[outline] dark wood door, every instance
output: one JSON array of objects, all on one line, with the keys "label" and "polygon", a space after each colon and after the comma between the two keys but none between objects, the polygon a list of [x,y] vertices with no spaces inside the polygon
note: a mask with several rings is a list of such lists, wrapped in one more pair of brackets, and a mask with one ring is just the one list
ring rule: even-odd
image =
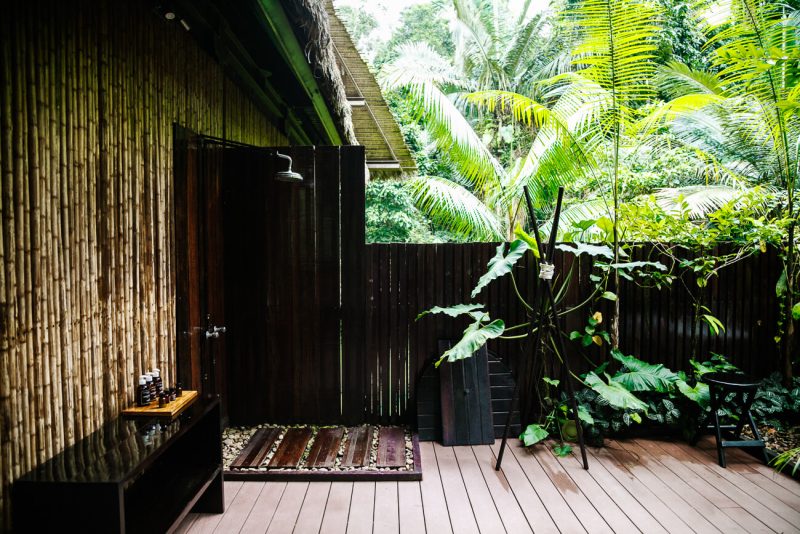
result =
[{"label": "dark wood door", "polygon": [[[360,419],[363,413],[362,374],[364,287],[364,156],[363,147],[288,147],[267,149],[227,148],[223,167],[226,303],[230,421],[234,424],[269,422],[335,422]],[[293,158],[292,170],[303,176],[301,183],[276,180],[276,173],[287,169],[287,161],[276,156],[276,151]]]},{"label": "dark wood door", "polygon": [[[223,145],[191,136],[187,131],[176,132],[175,195],[178,353],[179,374],[186,385],[221,396],[224,416],[232,424],[271,422],[361,422],[364,414],[364,247],[364,147],[298,147],[264,148]],[[287,170],[287,160],[277,157],[278,152],[293,158],[292,170],[304,177],[299,183],[276,180],[277,172]]]},{"label": "dark wood door", "polygon": [[175,127],[175,160],[174,164],[176,273],[176,313],[178,376],[184,388],[197,390],[203,393],[220,396],[223,421],[227,421],[228,414],[225,307],[223,211],[222,213],[222,165],[224,148],[218,144],[208,143],[187,130]]}]

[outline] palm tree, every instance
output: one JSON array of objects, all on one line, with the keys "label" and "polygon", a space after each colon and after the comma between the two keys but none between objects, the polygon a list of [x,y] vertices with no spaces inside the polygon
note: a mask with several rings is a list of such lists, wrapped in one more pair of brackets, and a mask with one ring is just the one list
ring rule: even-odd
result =
[{"label": "palm tree", "polygon": [[800,54],[795,13],[790,15],[782,4],[749,0],[729,0],[722,5],[718,2],[706,4],[701,21],[709,37],[709,46],[715,46],[712,65],[720,72],[713,74],[694,71],[680,64],[670,64],[659,73],[661,85],[673,98],[658,110],[650,120],[654,124],[667,119],[680,139],[716,159],[731,172],[755,182],[769,181],[785,188],[787,195],[786,217],[789,222],[782,281],[785,285],[783,312],[786,323],[783,345],[783,372],[786,379],[791,380],[795,330],[791,312],[795,299],[797,275],[794,238],[796,218],[794,207],[794,193],[797,175],[800,122],[798,118],[800,87],[796,83],[796,67]]},{"label": "palm tree", "polygon": [[[410,184],[417,205],[435,221],[449,230],[468,238],[493,240],[511,238],[516,224],[522,216],[518,207],[520,199],[506,193],[516,176],[519,164],[516,160],[512,134],[509,152],[498,149],[500,134],[508,118],[515,129],[514,118],[495,113],[490,124],[480,123],[469,100],[463,97],[478,89],[488,88],[512,91],[525,87],[533,77],[536,48],[531,44],[539,35],[543,22],[541,16],[529,16],[530,2],[526,2],[519,13],[510,14],[507,0],[452,0],[456,18],[454,24],[455,60],[453,65],[422,42],[401,46],[399,58],[382,69],[381,80],[385,88],[402,91],[425,122],[441,152],[448,154],[456,173],[455,179],[427,176],[411,179]],[[484,135],[488,133],[492,140],[487,143]],[[501,155],[508,161],[501,164]]]}]

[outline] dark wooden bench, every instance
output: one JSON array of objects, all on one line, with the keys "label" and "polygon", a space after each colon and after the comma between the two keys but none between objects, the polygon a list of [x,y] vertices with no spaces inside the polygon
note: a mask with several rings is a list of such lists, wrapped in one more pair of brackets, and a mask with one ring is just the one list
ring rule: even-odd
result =
[{"label": "dark wooden bench", "polygon": [[224,512],[223,493],[220,407],[218,399],[200,399],[173,421],[161,422],[155,419],[130,420],[122,418],[115,419],[17,480],[12,489],[12,519],[16,532],[168,532],[175,529],[190,510],[218,513]]}]

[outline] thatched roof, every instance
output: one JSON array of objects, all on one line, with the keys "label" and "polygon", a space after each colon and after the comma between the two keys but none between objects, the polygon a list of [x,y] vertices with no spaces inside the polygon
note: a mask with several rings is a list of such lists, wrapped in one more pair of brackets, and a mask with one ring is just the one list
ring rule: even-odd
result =
[{"label": "thatched roof", "polygon": [[365,61],[361,57],[345,27],[336,14],[331,0],[323,0],[330,23],[330,33],[340,67],[347,99],[352,103],[352,120],[358,142],[365,146],[367,165],[372,176],[391,175],[416,172],[416,166],[401,131],[382,94],[380,87]]},{"label": "thatched roof", "polygon": [[329,15],[323,0],[284,0],[282,4],[289,18],[300,34],[298,38],[305,49],[305,53],[322,93],[335,120],[345,143],[356,144],[357,140],[351,116],[351,109],[347,99],[344,83],[336,59],[335,46],[331,37]]}]

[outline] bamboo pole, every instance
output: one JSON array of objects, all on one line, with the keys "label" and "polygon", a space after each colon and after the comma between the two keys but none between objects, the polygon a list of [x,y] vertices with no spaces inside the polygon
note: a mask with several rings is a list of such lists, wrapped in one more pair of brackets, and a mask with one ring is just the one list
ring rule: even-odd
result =
[{"label": "bamboo pole", "polygon": [[[4,40],[0,44],[0,106],[2,113],[0,117],[0,223],[2,227],[0,234],[0,374],[0,417],[9,424],[0,430],[0,509],[6,510],[10,509],[9,483],[13,478],[13,471],[19,451],[14,447],[19,436],[16,406],[16,360],[14,352],[14,340],[16,336],[16,326],[12,312],[13,307],[10,286],[14,268],[12,253],[12,239],[9,231],[14,222],[9,211],[11,205],[10,186],[13,182],[11,145],[13,136],[11,99],[12,95],[10,43]],[[0,521],[0,529],[10,530],[10,521],[7,514],[2,514]],[[10,35],[11,31],[6,19],[0,21],[0,31],[4,35]]]}]

